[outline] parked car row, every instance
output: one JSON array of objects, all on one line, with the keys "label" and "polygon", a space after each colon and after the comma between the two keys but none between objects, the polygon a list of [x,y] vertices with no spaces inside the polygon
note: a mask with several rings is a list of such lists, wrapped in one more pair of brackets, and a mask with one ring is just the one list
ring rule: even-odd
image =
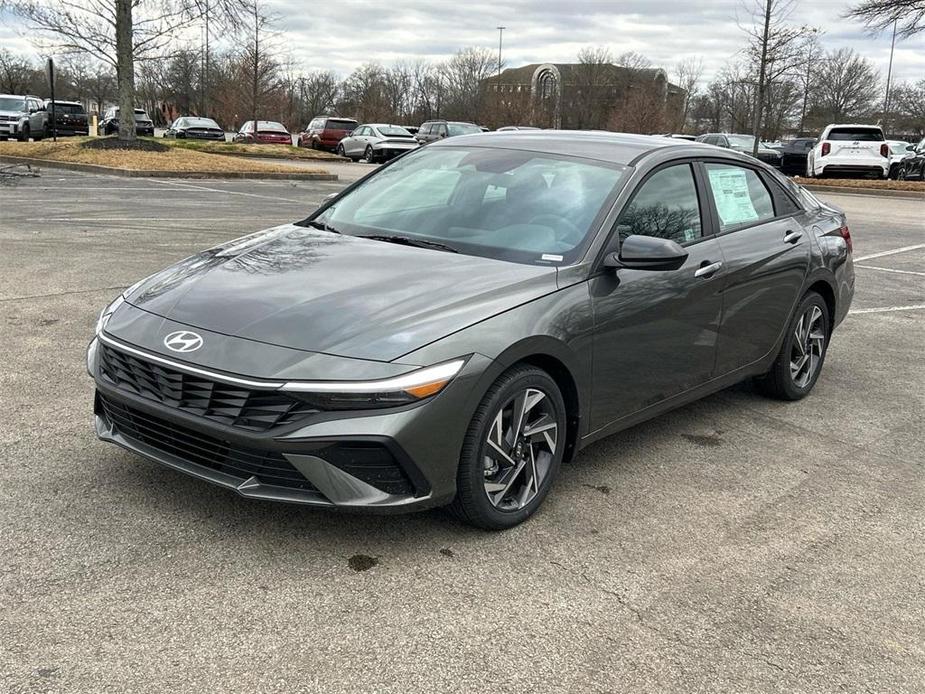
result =
[{"label": "parked car row", "polygon": [[37,141],[54,134],[61,135],[88,135],[87,113],[80,102],[43,100],[39,97],[31,95],[20,95],[0,94],[0,140],[15,138],[26,142],[30,137]]}]

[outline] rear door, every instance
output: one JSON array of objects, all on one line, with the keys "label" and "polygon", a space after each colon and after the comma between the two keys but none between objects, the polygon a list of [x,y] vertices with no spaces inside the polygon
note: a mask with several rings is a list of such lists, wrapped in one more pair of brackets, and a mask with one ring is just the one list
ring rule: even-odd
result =
[{"label": "rear door", "polygon": [[720,376],[753,363],[768,355],[785,329],[800,294],[809,266],[811,223],[805,212],[766,171],[740,163],[706,161],[701,164],[725,262],[724,293],[724,315],[718,343],[716,374]]},{"label": "rear door", "polygon": [[602,271],[589,281],[595,325],[593,359],[592,430],[599,429],[702,384],[712,378],[723,303],[721,291],[724,267],[721,247],[715,236],[703,188],[696,185],[696,168],[689,162],[676,162],[658,168],[642,182],[620,215],[614,232],[624,239],[630,235],[646,235],[675,240],[690,254],[680,269],[662,271],[625,269]]}]

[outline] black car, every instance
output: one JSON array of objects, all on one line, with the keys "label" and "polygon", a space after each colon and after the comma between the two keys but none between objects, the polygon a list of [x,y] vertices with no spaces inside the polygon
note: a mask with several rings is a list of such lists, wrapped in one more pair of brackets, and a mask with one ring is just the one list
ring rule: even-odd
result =
[{"label": "black car", "polygon": [[205,250],[132,286],[102,311],[86,362],[96,386],[95,425],[99,437],[155,461],[251,498],[304,504],[323,508],[398,511],[448,505],[459,518],[485,529],[510,528],[538,509],[563,464],[594,441],[754,376],[767,395],[793,401],[809,395],[820,375],[830,339],[851,305],[854,288],[851,239],[844,214],[749,156],[681,140],[590,132],[546,131],[457,136],[411,151],[340,192],[304,219]]},{"label": "black car", "polygon": [[[71,101],[57,101],[45,100],[45,119],[43,127],[44,137],[50,137],[54,134],[58,136],[72,136],[81,135],[85,136],[89,134],[88,115],[82,103]],[[54,113],[54,121],[52,121],[52,113]]]},{"label": "black car", "polygon": [[167,138],[186,139],[196,139],[216,141],[225,141],[225,132],[213,119],[198,117],[189,116],[177,118],[163,136]]},{"label": "black car", "polygon": [[807,168],[807,158],[809,153],[816,144],[816,138],[796,138],[785,143],[780,150],[782,156],[781,163],[781,169],[783,173],[794,175],[805,175]]},{"label": "black car", "polygon": [[[98,127],[101,135],[110,135],[118,133],[119,127],[119,107],[109,108],[105,114]],[[135,108],[134,113],[137,135],[150,136],[154,136],[154,125],[152,120],[143,109]]]},{"label": "black car", "polygon": [[904,160],[897,176],[900,180],[925,180],[925,137],[910,151],[915,155]]}]

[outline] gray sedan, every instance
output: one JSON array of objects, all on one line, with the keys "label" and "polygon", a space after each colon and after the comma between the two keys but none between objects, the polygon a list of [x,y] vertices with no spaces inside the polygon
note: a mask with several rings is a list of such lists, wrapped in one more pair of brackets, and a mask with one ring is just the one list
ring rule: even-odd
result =
[{"label": "gray sedan", "polygon": [[[448,505],[459,519],[486,529],[510,528],[536,512],[560,471],[585,445],[754,376],[761,392],[786,401],[807,397],[822,372],[827,346],[851,305],[854,286],[851,238],[845,216],[751,156],[678,140],[606,133],[547,131],[534,135],[496,133],[453,138],[426,145],[337,194],[304,220],[205,250],[129,288],[102,311],[86,362],[96,384],[95,431],[103,439],[249,498],[383,512]],[[811,416],[812,407],[788,414],[795,421]]]},{"label": "gray sedan", "polygon": [[341,141],[336,150],[337,154],[347,157],[354,161],[364,158],[371,163],[377,163],[385,161],[420,146],[411,133],[401,126],[385,124],[365,124],[357,127],[352,134]]}]

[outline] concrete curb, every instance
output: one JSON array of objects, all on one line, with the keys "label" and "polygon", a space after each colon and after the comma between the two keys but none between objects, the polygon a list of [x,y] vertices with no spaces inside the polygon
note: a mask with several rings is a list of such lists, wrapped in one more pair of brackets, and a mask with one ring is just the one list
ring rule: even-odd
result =
[{"label": "concrete curb", "polygon": [[801,181],[794,181],[803,187],[814,192],[821,193],[828,192],[842,194],[850,194],[865,195],[879,197],[898,197],[925,200],[925,192],[916,191],[849,187],[806,184]]},{"label": "concrete curb", "polygon": [[338,181],[337,174],[300,172],[296,169],[290,172],[173,172],[138,170],[126,170],[97,165],[69,162],[63,162],[27,157],[0,155],[0,162],[15,164],[27,164],[40,168],[61,169],[134,178],[169,178],[192,179],[248,179]]}]

